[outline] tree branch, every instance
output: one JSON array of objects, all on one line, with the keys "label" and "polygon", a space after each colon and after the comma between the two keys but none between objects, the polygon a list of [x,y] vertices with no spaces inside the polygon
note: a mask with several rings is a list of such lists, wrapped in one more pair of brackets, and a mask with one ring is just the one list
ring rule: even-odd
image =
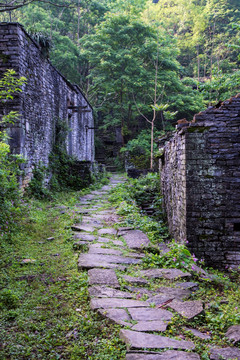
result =
[{"label": "tree branch", "polygon": [[48,0],[13,0],[6,3],[6,2],[4,3],[0,2],[0,12],[7,12],[19,9],[20,8],[28,5],[34,2],[37,2],[46,3],[57,7],[64,8],[62,7],[67,8],[74,7],[75,4],[58,4],[52,1]]},{"label": "tree branch", "polygon": [[151,124],[153,123],[140,111],[140,110],[136,102],[134,94],[133,93],[133,97],[135,105],[137,109],[137,110],[142,117],[148,122]]}]

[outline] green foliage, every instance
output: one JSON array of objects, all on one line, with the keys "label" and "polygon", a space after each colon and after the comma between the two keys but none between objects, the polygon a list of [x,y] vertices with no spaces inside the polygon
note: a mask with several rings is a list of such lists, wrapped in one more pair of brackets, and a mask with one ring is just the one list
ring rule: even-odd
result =
[{"label": "green foliage", "polygon": [[[103,126],[106,128],[120,125],[124,136],[124,125],[129,126],[138,113],[136,107],[140,103],[145,106],[143,111],[151,111],[151,98],[154,93],[155,69],[154,63],[157,52],[159,57],[158,81],[157,86],[158,93],[160,93],[164,87],[166,93],[174,88],[175,75],[178,71],[178,64],[175,58],[177,53],[176,48],[174,48],[174,40],[165,32],[158,34],[154,27],[147,26],[135,16],[123,13],[111,14],[109,13],[106,17],[104,22],[96,28],[95,33],[85,36],[82,40],[84,50],[83,53],[87,58],[92,68],[90,77],[92,84],[90,92],[96,107],[104,114]],[[133,103],[135,98],[136,105]]]},{"label": "green foliage", "polygon": [[[127,226],[132,226],[146,232],[148,236],[154,243],[162,241],[169,236],[163,215],[162,208],[162,201],[160,193],[160,182],[158,174],[154,173],[149,173],[145,176],[143,176],[138,179],[128,179],[128,182],[121,185],[116,186],[112,192],[110,200],[114,205],[118,207],[118,213],[124,217],[124,224]],[[147,217],[141,207],[144,202],[149,202],[153,208],[155,214],[153,218]]]},{"label": "green foliage", "polygon": [[0,144],[0,185],[1,183],[0,192],[0,224],[1,236],[5,238],[11,238],[13,231],[17,228],[17,224],[21,215],[21,198],[17,176],[20,175],[19,164],[23,163],[24,161],[20,156],[10,155],[10,149],[9,145],[1,141]]},{"label": "green foliage", "polygon": [[234,72],[230,74],[228,73],[223,73],[223,71],[218,71],[216,70],[213,74],[212,79],[207,81],[203,84],[200,84],[199,88],[202,92],[207,103],[214,103],[219,101],[223,101],[235,95],[239,92],[240,86],[240,70]]},{"label": "green foliage", "polygon": [[[134,165],[137,169],[149,169],[150,167],[150,149],[151,135],[150,130],[142,130],[139,135],[135,138],[129,141],[125,147],[121,148],[120,152],[124,154],[127,161]],[[160,137],[164,133],[160,131],[155,131],[154,136],[155,137]],[[156,154],[157,150],[157,145],[158,144],[154,143],[154,151]]]},{"label": "green foliage", "polygon": [[35,32],[33,27],[33,29],[29,29],[28,31],[33,39],[34,40],[38,43],[41,48],[41,51],[43,55],[45,58],[49,58],[50,51],[53,45],[51,40],[48,34],[43,32]]},{"label": "green foliage", "polygon": [[50,198],[51,196],[50,192],[45,183],[47,168],[43,166],[39,163],[38,165],[34,167],[33,174],[33,175],[29,184],[26,191],[28,195],[35,197],[37,199],[48,198],[46,197]]},{"label": "green foliage", "polygon": [[[18,155],[10,155],[10,147],[7,143],[8,137],[6,130],[9,123],[13,123],[17,118],[17,113],[13,111],[1,117],[0,125],[3,130],[0,131],[0,185],[1,183],[0,192],[0,225],[1,235],[3,239],[10,239],[17,226],[18,221],[21,214],[21,199],[18,181],[19,174],[20,176],[19,165],[25,161]],[[14,94],[21,91],[21,86],[27,80],[24,78],[17,78],[14,70],[7,70],[6,72],[0,80],[0,100],[2,103],[3,108],[6,103],[14,98]]]},{"label": "green foliage", "polygon": [[154,254],[149,253],[144,259],[144,263],[146,267],[156,267],[163,268],[161,267],[173,268],[177,268],[181,269],[184,268],[191,271],[193,265],[197,262],[197,258],[191,254],[184,243],[176,243],[173,239],[172,242],[167,244],[170,249],[168,253]]},{"label": "green foliage", "polygon": [[6,102],[6,100],[13,99],[15,94],[22,91],[21,86],[26,82],[26,78],[24,77],[19,77],[21,78],[16,77],[16,71],[12,69],[8,69],[4,74],[0,80],[0,99],[2,102]]}]

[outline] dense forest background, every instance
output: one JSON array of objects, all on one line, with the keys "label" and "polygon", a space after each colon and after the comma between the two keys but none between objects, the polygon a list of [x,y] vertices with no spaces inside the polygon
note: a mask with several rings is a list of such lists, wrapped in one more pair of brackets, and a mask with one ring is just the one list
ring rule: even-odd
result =
[{"label": "dense forest background", "polygon": [[0,5],[0,21],[20,22],[33,37],[46,49],[51,61],[66,78],[80,86],[94,107],[97,132],[97,157],[108,157],[110,162],[113,157],[116,164],[126,151],[136,156],[140,167],[148,166],[150,147],[150,130],[154,119],[154,137],[159,136],[172,129],[177,120],[183,118],[191,121],[193,114],[208,106],[238,93],[240,86],[239,52],[240,44],[240,7],[239,0],[103,0],[96,1],[84,0],[72,0],[32,1],[27,5],[21,6],[28,1],[16,0],[11,2],[17,8]]}]

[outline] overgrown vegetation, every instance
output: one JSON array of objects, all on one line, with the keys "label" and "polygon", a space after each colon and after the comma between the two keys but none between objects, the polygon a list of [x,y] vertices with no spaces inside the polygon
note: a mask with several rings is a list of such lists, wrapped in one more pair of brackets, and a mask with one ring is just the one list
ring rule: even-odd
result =
[{"label": "overgrown vegetation", "polygon": [[45,167],[40,163],[33,169],[33,176],[28,186],[27,191],[29,195],[39,199],[44,198],[50,198],[55,192],[68,191],[78,191],[101,179],[105,174],[99,173],[93,174],[88,164],[83,161],[78,161],[75,157],[68,154],[66,147],[66,139],[68,134],[71,130],[67,125],[66,120],[57,119],[56,122],[55,137],[53,141],[53,147],[49,157],[49,167]]},{"label": "overgrown vegetation", "polygon": [[[201,300],[204,304],[204,312],[190,321],[179,315],[175,315],[170,322],[163,336],[167,336],[177,339],[192,340],[196,346],[195,350],[200,356],[201,360],[209,360],[209,349],[214,346],[219,347],[225,347],[232,346],[232,343],[224,336],[229,327],[233,325],[239,325],[240,321],[240,291],[239,286],[240,276],[240,272],[235,270],[229,269],[224,272],[212,269],[208,269],[204,267],[204,263],[201,259],[197,259],[194,254],[190,254],[185,240],[179,243],[170,238],[166,226],[164,226],[164,218],[158,213],[158,222],[153,218],[145,216],[141,209],[141,205],[145,198],[144,190],[148,194],[154,189],[158,206],[161,202],[161,198],[159,190],[159,180],[157,174],[150,174],[137,180],[128,179],[127,183],[123,185],[119,185],[112,191],[111,200],[116,207],[123,218],[120,226],[127,226],[131,225],[133,228],[140,229],[146,233],[151,241],[151,246],[146,250],[143,264],[143,268],[177,268],[191,273],[198,288],[190,296],[189,300]],[[162,286],[174,286],[173,282],[170,282],[164,279],[150,279],[146,286],[148,290],[155,290]],[[199,330],[210,338],[203,340],[193,335],[188,328]],[[137,269],[129,268],[127,274],[133,276],[139,276],[138,272],[142,267],[138,265]],[[158,245],[165,244],[169,249],[167,253],[162,252]],[[200,265],[203,271],[206,271],[206,275],[202,276],[196,269],[196,265]],[[123,286],[127,284],[123,282]]]},{"label": "overgrown vegetation", "polygon": [[23,77],[17,78],[14,70],[7,70],[6,72],[0,80],[0,100],[4,115],[0,118],[0,198],[0,227],[2,240],[5,238],[11,238],[12,234],[16,227],[21,215],[21,199],[18,181],[18,176],[20,175],[19,166],[24,160],[21,156],[10,154],[10,147],[8,143],[8,137],[6,129],[9,125],[14,123],[18,116],[18,114],[14,111],[7,112],[7,108],[6,106],[13,98],[15,94],[21,91],[21,86],[25,83],[26,79]]},{"label": "overgrown vegetation", "polygon": [[55,194],[51,201],[43,200],[30,200],[26,207],[25,216],[13,240],[15,244],[1,244],[0,277],[0,333],[1,343],[0,348],[0,359],[41,359],[102,360],[125,359],[125,347],[118,337],[119,327],[112,324],[95,313],[90,309],[87,288],[87,272],[77,270],[77,254],[73,252],[71,224],[80,220],[75,205],[80,197],[90,189],[81,192],[63,193]]}]

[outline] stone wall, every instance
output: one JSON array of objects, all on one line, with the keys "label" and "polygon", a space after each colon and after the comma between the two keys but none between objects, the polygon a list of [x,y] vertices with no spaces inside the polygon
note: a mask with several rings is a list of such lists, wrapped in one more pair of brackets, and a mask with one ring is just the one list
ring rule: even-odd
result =
[{"label": "stone wall", "polygon": [[164,155],[162,158],[161,164],[162,170],[160,171],[162,188],[164,195],[164,208],[170,220],[169,223],[169,231],[178,239],[186,239],[186,175],[185,177],[186,169],[185,140],[180,134],[171,139],[165,148]]},{"label": "stone wall", "polygon": [[80,161],[94,161],[94,125],[92,112],[92,108],[78,86],[73,85],[64,78],[52,65],[49,60],[44,57],[38,44],[33,41],[25,31],[21,25],[17,23],[0,23],[0,71],[1,75],[7,69],[14,68],[19,76],[25,76],[27,79],[27,84],[23,86],[23,92],[0,111],[17,110],[20,114],[20,119],[9,130],[11,148],[13,153],[22,154],[27,161],[25,167],[25,178],[30,179],[33,167],[40,163],[48,167],[49,156],[55,140],[57,119],[60,119],[66,122],[71,130],[68,134],[66,144],[67,150],[69,154],[74,156]]},{"label": "stone wall", "polygon": [[172,235],[179,241],[187,239],[189,248],[200,258],[204,258],[208,265],[221,268],[227,266],[238,266],[240,262],[240,95],[222,103],[219,107],[211,107],[195,116],[193,121],[177,131],[173,138],[165,144],[161,165],[162,188],[169,225]]}]

